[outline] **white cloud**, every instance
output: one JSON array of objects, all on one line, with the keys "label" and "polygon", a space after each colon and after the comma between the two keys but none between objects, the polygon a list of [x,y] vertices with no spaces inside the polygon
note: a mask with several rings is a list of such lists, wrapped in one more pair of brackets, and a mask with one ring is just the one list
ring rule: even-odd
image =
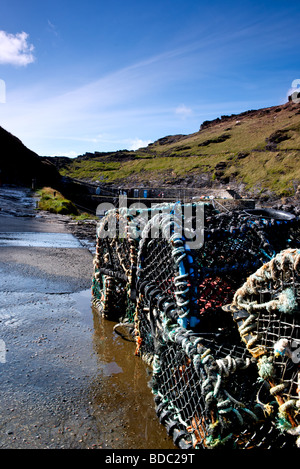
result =
[{"label": "white cloud", "polygon": [[28,43],[28,34],[25,32],[18,33],[14,35],[1,30],[0,33],[0,64],[7,64],[21,66],[25,66],[33,62],[34,62],[35,58],[33,54],[34,46]]},{"label": "white cloud", "polygon": [[193,109],[189,108],[183,104],[183,105],[178,106],[175,111],[176,114],[183,118],[186,118],[192,114],[192,110]]},{"label": "white cloud", "polygon": [[49,32],[53,33],[56,37],[60,35],[59,34],[55,25],[49,20],[47,20],[48,26],[48,28],[47,28]]},{"label": "white cloud", "polygon": [[149,146],[147,145],[153,142],[150,140],[144,140],[137,138],[130,142],[129,150],[137,150],[144,147]]}]

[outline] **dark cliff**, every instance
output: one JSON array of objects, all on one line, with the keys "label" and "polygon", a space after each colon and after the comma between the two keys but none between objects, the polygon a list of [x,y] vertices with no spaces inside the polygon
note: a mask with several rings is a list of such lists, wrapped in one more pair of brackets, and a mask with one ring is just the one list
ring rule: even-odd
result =
[{"label": "dark cliff", "polygon": [[60,176],[54,165],[46,159],[42,159],[39,155],[29,149],[16,137],[1,127],[0,128],[0,183],[15,184],[20,184],[28,186],[32,184],[32,180],[36,180],[36,185],[40,186],[45,185],[55,185],[59,182]]}]

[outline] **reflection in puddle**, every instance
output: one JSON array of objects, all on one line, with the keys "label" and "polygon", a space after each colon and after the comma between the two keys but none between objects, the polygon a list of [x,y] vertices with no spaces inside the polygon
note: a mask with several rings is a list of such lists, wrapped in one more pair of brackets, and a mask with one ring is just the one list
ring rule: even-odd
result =
[{"label": "reflection in puddle", "polygon": [[105,364],[103,367],[103,371],[104,375],[109,376],[113,375],[111,374],[121,373],[123,372],[122,368],[119,366],[114,362],[112,362]]},{"label": "reflection in puddle", "polygon": [[93,410],[93,416],[100,426],[107,429],[105,440],[107,445],[113,448],[132,449],[174,449],[172,439],[168,437],[165,427],[160,424],[155,412],[154,403],[154,398],[148,385],[150,378],[150,370],[140,358],[135,356],[135,344],[125,340],[114,331],[115,322],[102,318],[98,314],[91,306],[91,292],[89,290],[72,295],[76,302],[76,307],[84,314],[82,319],[85,323],[92,322],[93,338],[93,349],[97,358],[97,372],[91,384],[91,399]]}]

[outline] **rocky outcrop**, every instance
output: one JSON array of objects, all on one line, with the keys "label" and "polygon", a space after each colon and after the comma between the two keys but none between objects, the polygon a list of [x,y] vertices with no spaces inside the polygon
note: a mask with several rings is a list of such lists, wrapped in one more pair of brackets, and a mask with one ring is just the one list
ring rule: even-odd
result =
[{"label": "rocky outcrop", "polygon": [[176,143],[181,140],[185,139],[187,136],[182,134],[179,134],[175,135],[171,135],[161,138],[150,144],[147,146],[149,147],[153,146],[157,144],[162,145],[167,145],[171,144]]},{"label": "rocky outcrop", "polygon": [[266,150],[275,151],[276,151],[277,147],[277,145],[283,141],[287,140],[290,138],[289,134],[289,130],[281,129],[277,130],[270,135],[266,140]]}]

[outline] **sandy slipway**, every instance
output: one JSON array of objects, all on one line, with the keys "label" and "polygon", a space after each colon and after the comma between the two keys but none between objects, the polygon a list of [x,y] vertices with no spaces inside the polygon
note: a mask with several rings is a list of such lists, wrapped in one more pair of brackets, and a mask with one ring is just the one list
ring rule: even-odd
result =
[{"label": "sandy slipway", "polygon": [[0,187],[0,286],[0,448],[23,449],[71,448],[146,449],[174,449],[173,444],[156,417],[153,399],[148,384],[149,378],[145,364],[134,354],[134,344],[125,341],[113,332],[114,323],[100,319],[92,310],[90,289],[92,272],[94,224],[76,224],[70,218],[41,213],[35,210],[35,203],[28,191]]}]

